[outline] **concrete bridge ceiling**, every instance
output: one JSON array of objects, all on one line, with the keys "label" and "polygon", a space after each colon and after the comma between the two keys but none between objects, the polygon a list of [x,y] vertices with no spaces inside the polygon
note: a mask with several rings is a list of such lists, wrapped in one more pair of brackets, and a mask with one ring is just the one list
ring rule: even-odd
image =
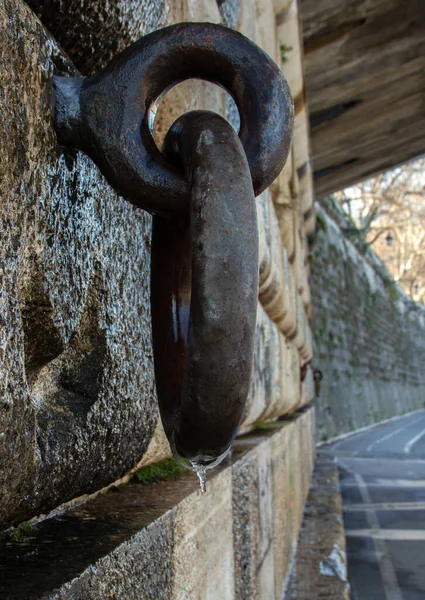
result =
[{"label": "concrete bridge ceiling", "polygon": [[317,196],[328,194],[425,153],[425,0],[299,0],[303,22],[306,82],[310,114],[315,190]]}]

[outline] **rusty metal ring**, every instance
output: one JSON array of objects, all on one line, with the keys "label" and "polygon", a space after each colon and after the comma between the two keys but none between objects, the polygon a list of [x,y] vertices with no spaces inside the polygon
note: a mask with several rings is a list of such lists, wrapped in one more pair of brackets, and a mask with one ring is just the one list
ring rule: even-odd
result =
[{"label": "rusty metal ring", "polygon": [[181,162],[188,179],[191,196],[190,211],[188,216],[154,216],[152,243],[151,302],[156,382],[162,420],[168,439],[174,443],[178,454],[198,465],[207,466],[226,452],[234,438],[244,413],[251,377],[258,292],[258,233],[255,200],[248,163],[240,140],[230,125],[218,115],[203,110],[184,114],[172,127],[166,138],[166,154],[174,160]]},{"label": "rusty metal ring", "polygon": [[206,23],[182,23],[159,30],[140,39],[115,58],[105,69],[91,77],[66,78],[55,76],[54,81],[56,97],[55,108],[55,126],[61,143],[81,149],[94,160],[111,185],[123,196],[137,206],[153,212],[186,213],[189,207],[189,192],[186,180],[178,170],[173,168],[157,148],[149,128],[149,109],[166,89],[180,81],[191,78],[199,78],[219,84],[233,96],[239,110],[241,123],[239,134],[248,160],[255,193],[259,194],[276,178],[285,162],[289,151],[293,126],[293,104],[288,86],[278,67],[259,47],[239,33],[223,26]]}]

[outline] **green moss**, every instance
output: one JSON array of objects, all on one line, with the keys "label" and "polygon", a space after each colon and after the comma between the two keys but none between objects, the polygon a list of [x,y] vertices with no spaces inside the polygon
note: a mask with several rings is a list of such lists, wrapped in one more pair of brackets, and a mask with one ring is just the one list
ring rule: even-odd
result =
[{"label": "green moss", "polygon": [[14,542],[16,542],[20,543],[25,542],[27,538],[28,538],[32,531],[32,526],[30,522],[22,522],[20,525],[15,528],[13,532],[11,537]]},{"label": "green moss", "polygon": [[397,287],[395,283],[392,283],[394,284],[388,286],[388,289],[390,297],[392,301],[396,301],[398,299],[399,295],[399,293]]},{"label": "green moss", "polygon": [[287,54],[292,51],[293,51],[293,48],[294,47],[283,44],[281,44],[280,47],[281,59],[282,63],[286,63],[288,61],[288,57]]},{"label": "green moss", "polygon": [[254,429],[257,430],[261,430],[276,429],[281,428],[282,424],[281,422],[271,421],[260,421],[254,424]]},{"label": "green moss", "polygon": [[162,461],[145,466],[138,470],[135,474],[135,478],[139,483],[148,484],[160,481],[171,480],[177,480],[185,470],[175,459],[170,458]]},{"label": "green moss", "polygon": [[327,224],[325,219],[322,214],[318,213],[316,213],[316,218],[317,228],[323,231],[327,231]]}]

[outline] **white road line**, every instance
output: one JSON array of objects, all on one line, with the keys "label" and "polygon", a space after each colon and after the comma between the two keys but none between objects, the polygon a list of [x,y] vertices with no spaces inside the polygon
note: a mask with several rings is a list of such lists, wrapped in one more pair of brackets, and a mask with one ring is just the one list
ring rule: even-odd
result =
[{"label": "white road line", "polygon": [[346,537],[370,537],[374,540],[387,541],[425,541],[425,530],[408,530],[386,529],[377,529],[374,528],[370,529],[365,529],[345,530]]},{"label": "white road line", "polygon": [[[403,600],[401,592],[398,586],[397,576],[384,539],[377,537],[372,537],[376,555],[378,560],[379,569],[387,600]],[[347,466],[347,470],[351,473],[358,483],[359,489],[363,502],[370,505],[373,504],[368,490],[362,477]],[[366,512],[366,519],[372,531],[378,531],[380,526],[375,510],[371,509]]]},{"label": "white road line", "polygon": [[[378,478],[377,477],[376,481],[368,481],[367,484],[368,488],[381,487],[391,487],[395,488],[399,487],[406,488],[404,487],[417,488],[425,488],[425,480],[402,479]],[[357,483],[349,481],[341,481],[340,484],[343,489],[357,486]]]},{"label": "white road line", "polygon": [[424,413],[424,409],[422,408],[404,414],[395,416],[377,423],[373,423],[357,430],[346,432],[340,435],[330,439],[325,442],[319,442],[317,445],[318,448],[335,445],[339,447],[343,443],[347,442],[354,438],[358,439],[360,436],[368,433],[375,428],[384,427],[396,421],[403,421],[411,417],[414,417],[416,413]]},{"label": "white road line", "polygon": [[[349,432],[345,440],[343,437],[342,441],[337,440],[335,443],[335,448],[341,449],[344,445],[358,440],[362,436],[369,434],[372,429],[378,427],[379,425],[375,424],[359,431]],[[329,445],[329,447],[332,447],[332,442],[327,441],[322,444],[325,445]],[[381,426],[385,428],[385,425]]]},{"label": "white road line", "polygon": [[[352,442],[357,442],[359,438],[370,433],[373,428],[379,428],[380,426],[379,424],[376,424],[371,427],[367,428],[362,431],[358,433],[353,432],[353,435],[345,440],[339,443],[335,446],[339,449],[341,449],[343,445]],[[385,425],[381,425],[382,429],[385,431],[389,429],[386,423]],[[408,425],[413,423],[410,419]],[[389,422],[388,425],[391,426],[393,422]],[[408,417],[412,417],[412,416],[409,412]],[[401,419],[404,417],[400,417],[400,421]]]},{"label": "white road line", "polygon": [[383,511],[387,510],[396,511],[413,511],[420,510],[425,511],[425,502],[399,502],[397,503],[380,503],[366,504],[354,503],[349,505],[345,505],[343,509],[344,512],[355,512],[368,510]]},{"label": "white road line", "polygon": [[[399,588],[397,578],[392,561],[384,540],[378,537],[372,537],[375,549],[378,560],[379,568],[387,600],[403,600],[401,592]],[[371,497],[362,477],[357,472],[354,476],[358,483],[360,493],[365,503],[371,504]],[[374,510],[369,510],[366,514],[367,521],[372,530],[379,530],[380,525],[376,514]]]},{"label": "white road line", "polygon": [[[417,421],[413,421],[406,424],[392,431],[386,435],[373,442],[366,448],[366,452],[370,452],[374,446],[383,442],[389,439],[400,432],[401,431],[413,425],[417,425]],[[360,449],[359,452],[361,451]]]},{"label": "white road line", "polygon": [[416,444],[425,433],[425,429],[423,429],[423,430],[409,441],[404,447],[404,453],[409,454],[410,454],[412,448],[414,444]]},{"label": "white road line", "polygon": [[[387,465],[393,463],[402,463],[405,465],[425,465],[425,458],[414,458],[395,457],[393,456],[388,458],[384,456],[370,457],[362,457],[358,456],[358,457],[353,456],[344,454],[342,455],[336,454],[334,455],[338,461],[345,461],[361,463],[368,465],[372,465],[377,462],[382,463],[384,460]],[[347,467],[348,471],[350,469]]]}]

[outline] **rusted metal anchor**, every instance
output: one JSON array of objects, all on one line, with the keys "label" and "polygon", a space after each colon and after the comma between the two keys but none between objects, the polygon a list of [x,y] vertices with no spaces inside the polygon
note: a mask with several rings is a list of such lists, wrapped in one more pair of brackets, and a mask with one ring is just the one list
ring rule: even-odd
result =
[{"label": "rusted metal anchor", "polygon": [[[156,382],[161,415],[165,431],[175,453],[187,460],[198,473],[217,463],[230,447],[244,413],[251,373],[258,287],[258,248],[255,197],[271,183],[283,167],[289,151],[293,125],[292,99],[280,70],[264,52],[242,35],[223,26],[201,23],[187,23],[171,26],[142,38],[118,56],[101,72],[89,78],[55,77],[55,125],[60,143],[82,150],[94,160],[114,189],[132,203],[154,214],[152,254],[151,295]],[[197,111],[184,115],[176,121],[168,133],[162,153],[156,147],[150,128],[150,109],[173,84],[188,78],[200,78],[220,84],[231,93],[239,109],[241,125],[238,137],[226,121],[213,113]]]}]

